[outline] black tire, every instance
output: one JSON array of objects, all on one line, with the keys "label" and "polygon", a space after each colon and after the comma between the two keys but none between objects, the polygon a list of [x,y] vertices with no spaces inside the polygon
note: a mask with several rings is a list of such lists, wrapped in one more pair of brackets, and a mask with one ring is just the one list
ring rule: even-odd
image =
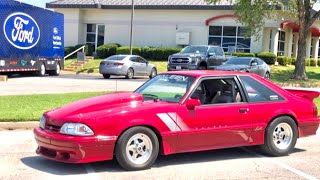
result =
[{"label": "black tire", "polygon": [[49,72],[49,75],[54,76],[59,76],[60,75],[61,67],[59,63],[56,64],[56,69]]},{"label": "black tire", "polygon": [[40,68],[41,69],[37,71],[36,74],[38,76],[44,76],[46,72],[46,68],[44,64],[45,63],[41,63]]},{"label": "black tire", "polygon": [[[133,127],[127,130],[121,135],[116,144],[115,155],[116,158],[120,166],[126,170],[142,170],[150,168],[156,160],[159,153],[159,144],[158,139],[154,132],[150,129],[145,127],[139,126],[135,127]],[[136,160],[131,159],[136,155],[134,153],[142,150],[143,151],[148,152],[144,150],[151,146],[149,145],[152,144],[151,153],[149,154],[144,154],[139,157],[139,153],[136,157]],[[135,139],[134,138],[136,137],[140,140],[136,141],[140,143],[143,142],[144,146],[143,147],[139,145],[137,146]],[[136,149],[131,151],[129,147],[131,146],[136,147]],[[144,138],[149,138],[144,141],[140,139],[139,138],[139,137]],[[133,161],[137,162],[138,163],[134,163]],[[142,162],[138,161],[142,160]]]},{"label": "black tire", "polygon": [[270,79],[271,77],[269,72],[266,72],[264,78],[266,79]]},{"label": "black tire", "polygon": [[204,64],[200,64],[199,68],[197,69],[202,70],[207,70],[207,66]]},{"label": "black tire", "polygon": [[157,75],[157,71],[156,68],[152,68],[150,73],[149,78],[151,79]]},{"label": "black tire", "polygon": [[110,74],[103,74],[103,76],[105,79],[109,79],[110,78]]},{"label": "black tire", "polygon": [[[298,136],[298,131],[297,126],[294,120],[291,118],[287,116],[282,116],[275,119],[270,123],[266,129],[265,134],[265,140],[264,145],[261,146],[261,150],[266,154],[273,156],[282,156],[287,155],[293,150],[297,140]],[[282,133],[286,135],[283,135],[279,134],[279,132],[284,132],[286,131],[288,133]],[[286,143],[280,142],[282,141],[287,141]],[[280,146],[283,145],[282,149]],[[290,141],[290,137],[291,135],[291,139]]]},{"label": "black tire", "polygon": [[129,68],[127,71],[126,78],[128,79],[132,79],[134,76],[134,72],[133,68]]}]

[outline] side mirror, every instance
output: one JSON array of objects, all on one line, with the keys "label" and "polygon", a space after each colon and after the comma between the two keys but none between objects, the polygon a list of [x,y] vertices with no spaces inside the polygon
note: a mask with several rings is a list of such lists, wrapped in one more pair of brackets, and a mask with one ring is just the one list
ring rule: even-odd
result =
[{"label": "side mirror", "polygon": [[196,106],[200,106],[201,104],[200,100],[198,99],[189,98],[186,102],[185,104],[186,104],[187,109],[192,110],[194,110]]},{"label": "side mirror", "polygon": [[252,66],[256,66],[259,65],[255,62],[252,62],[251,65]]}]

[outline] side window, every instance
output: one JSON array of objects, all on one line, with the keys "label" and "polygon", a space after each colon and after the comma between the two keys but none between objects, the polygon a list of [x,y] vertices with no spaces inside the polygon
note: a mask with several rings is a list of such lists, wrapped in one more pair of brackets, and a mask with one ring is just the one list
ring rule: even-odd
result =
[{"label": "side window", "polygon": [[219,56],[223,56],[224,54],[223,50],[220,48],[215,48],[216,50],[216,55]]},{"label": "side window", "polygon": [[190,98],[199,99],[202,105],[216,104],[229,103],[236,103],[243,102],[243,99],[240,93],[240,91],[237,84],[234,79],[235,78],[226,78],[220,79],[214,78],[216,79],[206,79],[201,82],[195,90],[195,91]]},{"label": "side window", "polygon": [[277,101],[284,100],[284,98],[279,95],[272,90],[267,87],[256,80],[248,76],[240,76],[240,80],[241,80],[246,90],[246,94],[247,93],[249,102],[260,102],[273,101]]},{"label": "side window", "polygon": [[131,56],[130,61],[134,62],[138,62],[137,57],[132,57]]},{"label": "side window", "polygon": [[146,63],[146,60],[142,59],[144,58],[138,57],[137,58],[138,62],[141,63]]},{"label": "side window", "polygon": [[264,62],[260,59],[256,59],[258,64],[258,65],[262,65],[263,63]]}]

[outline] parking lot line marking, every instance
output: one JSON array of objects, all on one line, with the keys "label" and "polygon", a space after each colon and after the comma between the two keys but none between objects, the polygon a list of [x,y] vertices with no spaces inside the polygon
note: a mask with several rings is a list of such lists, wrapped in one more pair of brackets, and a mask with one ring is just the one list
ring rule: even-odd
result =
[{"label": "parking lot line marking", "polygon": [[281,162],[273,159],[269,157],[259,154],[244,148],[239,148],[241,149],[260,158],[264,158],[264,160],[268,161],[281,167],[298,175],[306,179],[311,180],[319,180],[319,179],[315,177],[305,173],[288,165]]}]

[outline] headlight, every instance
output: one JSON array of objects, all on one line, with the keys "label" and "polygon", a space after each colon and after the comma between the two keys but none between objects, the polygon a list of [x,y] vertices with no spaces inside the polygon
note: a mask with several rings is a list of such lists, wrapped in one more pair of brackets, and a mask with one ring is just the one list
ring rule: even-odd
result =
[{"label": "headlight", "polygon": [[46,120],[45,116],[42,116],[40,120],[39,127],[43,129],[45,129]]},{"label": "headlight", "polygon": [[60,130],[61,135],[62,134],[65,134],[79,136],[89,136],[94,134],[94,133],[87,125],[79,123],[64,123]]}]

